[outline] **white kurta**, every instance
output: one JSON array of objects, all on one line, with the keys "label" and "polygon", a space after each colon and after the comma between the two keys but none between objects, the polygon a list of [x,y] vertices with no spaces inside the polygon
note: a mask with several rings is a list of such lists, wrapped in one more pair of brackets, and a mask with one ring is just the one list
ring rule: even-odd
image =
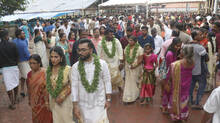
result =
[{"label": "white kurta", "polygon": [[154,37],[155,48],[154,53],[157,54],[160,52],[163,42],[164,42],[162,37],[158,35],[156,35],[155,39]]},{"label": "white kurta", "polygon": [[[71,75],[72,81],[72,101],[74,102],[78,102],[84,122],[85,123],[109,123],[107,115],[106,109],[104,109],[105,104],[106,100],[106,94],[111,94],[112,92],[111,80],[110,73],[108,69],[108,67],[105,61],[101,60],[100,59],[101,69],[101,70],[99,74],[99,83],[98,87],[96,91],[92,93],[88,93],[85,89],[81,82],[80,73],[79,75],[78,66],[78,62],[73,65],[72,68],[72,77]],[[86,74],[86,77],[90,85],[92,84],[94,73],[95,67],[93,59],[91,62],[85,62],[84,65],[86,66],[84,66]]]},{"label": "white kurta", "polygon": [[[97,52],[100,58],[106,61],[108,65],[111,75],[111,79],[113,88],[114,91],[115,89],[116,91],[117,87],[122,87],[123,85],[123,80],[121,76],[121,74],[119,70],[120,59],[121,61],[123,58],[123,51],[120,41],[118,39],[114,39],[116,40],[116,52],[114,57],[113,58],[109,58],[106,54],[103,48],[101,43],[103,42],[99,42],[97,50]],[[112,48],[112,42],[108,41],[106,41],[106,44],[109,51],[111,54]]]}]

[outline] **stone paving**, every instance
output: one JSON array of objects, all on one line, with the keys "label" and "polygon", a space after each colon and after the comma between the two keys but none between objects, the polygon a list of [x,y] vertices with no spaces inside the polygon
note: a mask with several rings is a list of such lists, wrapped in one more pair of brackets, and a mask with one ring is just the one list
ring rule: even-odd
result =
[{"label": "stone paving", "polygon": [[[137,102],[133,104],[128,105],[124,105],[121,101],[121,100],[118,94],[113,95],[113,101],[110,109],[108,112],[110,123],[172,123],[170,120],[168,115],[166,115],[162,114],[159,107],[160,107],[160,103],[159,88],[157,88],[156,94],[153,99],[154,99],[153,105],[150,105],[142,106]],[[20,103],[16,105],[16,110],[12,110],[14,111],[8,109],[9,100],[5,90],[4,84],[0,81],[0,123],[32,123],[31,110],[27,102],[27,97],[23,99]],[[196,110],[192,110],[190,114],[189,121],[188,119],[187,123],[200,123],[203,113],[203,111]],[[207,98],[208,94],[206,94],[203,99],[204,103]],[[1,77],[0,75],[0,79],[1,81]]]}]

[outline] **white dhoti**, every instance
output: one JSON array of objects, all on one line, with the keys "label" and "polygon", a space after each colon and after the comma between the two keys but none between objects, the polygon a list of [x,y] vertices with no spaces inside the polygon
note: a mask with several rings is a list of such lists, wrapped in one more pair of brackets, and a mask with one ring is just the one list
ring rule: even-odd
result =
[{"label": "white dhoti", "polygon": [[13,90],[13,89],[19,85],[19,70],[17,66],[12,66],[10,67],[3,67],[2,72],[3,76],[3,80],[7,91]]},{"label": "white dhoti", "polygon": [[83,106],[81,106],[81,109],[83,113],[82,116],[84,121],[82,122],[85,123],[109,123],[108,117],[107,115],[107,111],[108,110],[104,109],[104,107],[97,107],[99,106],[91,108],[87,108]]},{"label": "white dhoti", "polygon": [[20,78],[22,78],[27,79],[27,75],[30,70],[31,70],[29,65],[28,62],[29,61],[22,61],[24,62],[20,62],[18,65],[18,66],[20,73]]}]

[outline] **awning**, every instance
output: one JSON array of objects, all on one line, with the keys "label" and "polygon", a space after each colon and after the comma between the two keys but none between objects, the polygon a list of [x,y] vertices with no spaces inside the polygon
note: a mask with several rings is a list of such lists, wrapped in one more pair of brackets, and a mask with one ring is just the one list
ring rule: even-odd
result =
[{"label": "awning", "polygon": [[189,2],[187,3],[198,2],[204,2],[207,0],[151,0],[147,3],[149,4],[153,4],[164,3],[184,3]]},{"label": "awning", "polygon": [[39,16],[39,18],[48,19],[55,17],[63,16],[64,15],[72,12],[76,12],[74,11],[68,11],[64,12],[55,12],[39,13],[23,14],[17,14],[5,16],[1,18],[1,21],[13,21],[19,19],[29,20],[34,18],[38,18]]},{"label": "awning", "polygon": [[103,3],[99,5],[100,7],[115,6],[122,6],[137,5],[143,5],[147,3],[147,0],[110,0],[108,1]]}]

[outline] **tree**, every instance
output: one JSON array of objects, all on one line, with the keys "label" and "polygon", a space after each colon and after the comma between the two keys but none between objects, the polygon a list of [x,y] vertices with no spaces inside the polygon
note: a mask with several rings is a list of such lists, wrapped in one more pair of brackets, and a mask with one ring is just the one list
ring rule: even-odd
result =
[{"label": "tree", "polygon": [[25,5],[27,4],[27,0],[0,0],[0,18],[1,16],[10,15],[14,13],[14,11],[19,10],[20,10],[24,11],[25,9]]}]

